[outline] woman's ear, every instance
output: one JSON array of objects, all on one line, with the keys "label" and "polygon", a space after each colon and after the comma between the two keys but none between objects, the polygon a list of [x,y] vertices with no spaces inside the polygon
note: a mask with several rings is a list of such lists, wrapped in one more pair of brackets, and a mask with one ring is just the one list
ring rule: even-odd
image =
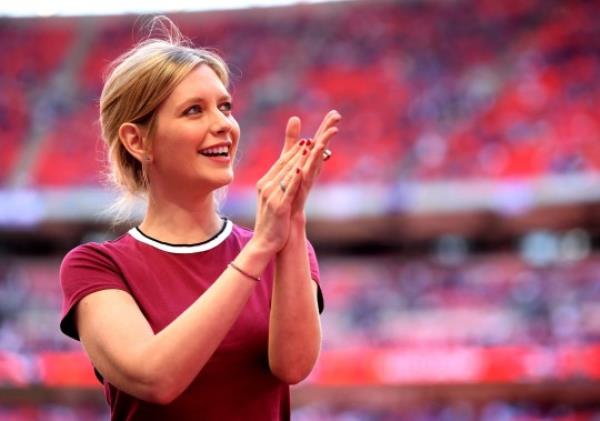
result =
[{"label": "woman's ear", "polygon": [[147,151],[145,143],[145,131],[134,123],[126,122],[121,125],[119,129],[119,137],[121,142],[131,155],[142,163],[146,162],[150,162],[152,158]]}]

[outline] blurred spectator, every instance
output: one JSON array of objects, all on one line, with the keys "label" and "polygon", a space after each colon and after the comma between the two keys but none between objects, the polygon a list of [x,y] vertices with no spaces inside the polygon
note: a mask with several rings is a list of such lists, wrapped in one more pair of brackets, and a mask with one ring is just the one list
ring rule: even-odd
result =
[{"label": "blurred spectator", "polygon": [[[218,12],[173,16],[186,35],[201,44],[213,46],[223,52],[234,70],[233,92],[236,102],[236,113],[244,132],[236,188],[253,185],[274,158],[288,115],[298,114],[303,118],[305,135],[311,133],[323,111],[336,106],[344,116],[343,134],[335,143],[336,157],[323,175],[326,182],[369,182],[389,184],[411,180],[535,177],[541,175],[596,171],[600,168],[600,126],[596,104],[600,99],[600,32],[593,17],[600,13],[600,3],[591,1],[530,0],[505,2],[461,0],[454,2],[362,2],[261,10],[257,12]],[[32,171],[34,186],[61,186],[99,185],[100,180],[80,176],[101,165],[104,154],[98,150],[97,102],[104,66],[135,41],[136,22],[130,16],[110,19],[99,18],[77,31],[95,31],[74,82],[78,84],[75,96],[57,112],[45,112],[51,119]],[[26,20],[8,25],[1,45],[18,45],[22,55],[6,54],[7,78],[0,82],[15,99],[0,107],[0,126],[11,128],[11,145],[22,141],[33,123],[28,114],[32,101],[51,104],[48,79],[55,72],[69,71],[58,64],[70,62],[78,44],[89,38],[78,36],[72,45],[72,32],[52,27],[37,31],[38,20]],[[18,153],[12,151],[1,166],[7,172]],[[13,76],[28,83],[13,85]],[[42,61],[26,61],[41,54]]]}]

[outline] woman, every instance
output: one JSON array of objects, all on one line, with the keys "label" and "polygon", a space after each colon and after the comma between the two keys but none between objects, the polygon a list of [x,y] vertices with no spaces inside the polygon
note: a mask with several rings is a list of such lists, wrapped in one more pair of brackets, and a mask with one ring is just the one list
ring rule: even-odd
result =
[{"label": "woman", "polygon": [[335,111],[328,112],[313,140],[299,140],[300,120],[293,116],[287,124],[284,147],[280,158],[257,184],[258,200],[254,232],[246,230],[219,216],[215,203],[215,190],[230,184],[241,130],[232,114],[232,100],[228,90],[228,68],[220,57],[208,51],[189,47],[176,40],[147,40],[119,58],[105,82],[100,103],[102,133],[109,150],[112,175],[118,186],[130,194],[145,193],[148,208],[141,224],[115,240],[102,243],[88,243],[75,248],[63,259],[60,276],[65,298],[61,326],[63,333],[80,340],[103,383],[113,419],[276,420],[289,418],[289,385],[303,380],[314,366],[320,347],[318,268],[314,253],[306,238],[304,203],[322,164],[330,155],[327,144],[336,133],[340,115]]}]

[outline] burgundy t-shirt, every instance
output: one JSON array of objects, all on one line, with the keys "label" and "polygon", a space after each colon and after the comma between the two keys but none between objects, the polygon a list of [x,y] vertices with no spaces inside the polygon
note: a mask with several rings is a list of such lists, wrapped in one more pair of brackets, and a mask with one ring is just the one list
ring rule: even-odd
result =
[{"label": "burgundy t-shirt", "polygon": [[[223,228],[212,238],[202,243],[191,245],[176,245],[164,243],[149,237],[136,228],[112,241],[79,245],[66,255],[61,266],[60,277],[64,298],[60,327],[63,333],[75,339],[79,339],[73,317],[76,304],[86,295],[99,290],[112,289],[124,290],[133,297],[155,333],[163,329],[195,301],[223,272],[252,236],[252,232],[233,224],[230,220],[224,219]],[[104,380],[105,395],[110,406],[112,420],[286,420],[290,419],[289,387],[270,372],[267,353],[270,303],[273,282],[274,266],[272,261],[261,275],[261,282],[257,285],[240,315],[218,348],[187,389],[169,405],[154,404],[133,397]],[[312,245],[307,244],[312,279],[319,282],[319,268]],[[320,289],[318,295],[319,311],[324,307]]]}]

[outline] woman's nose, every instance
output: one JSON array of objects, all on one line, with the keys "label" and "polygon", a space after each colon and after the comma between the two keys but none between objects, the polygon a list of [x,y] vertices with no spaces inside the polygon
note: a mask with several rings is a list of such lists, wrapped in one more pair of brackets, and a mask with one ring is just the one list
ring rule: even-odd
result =
[{"label": "woman's nose", "polygon": [[227,115],[225,115],[221,110],[216,110],[213,114],[211,125],[212,131],[215,133],[229,133],[232,129],[232,123]]}]

